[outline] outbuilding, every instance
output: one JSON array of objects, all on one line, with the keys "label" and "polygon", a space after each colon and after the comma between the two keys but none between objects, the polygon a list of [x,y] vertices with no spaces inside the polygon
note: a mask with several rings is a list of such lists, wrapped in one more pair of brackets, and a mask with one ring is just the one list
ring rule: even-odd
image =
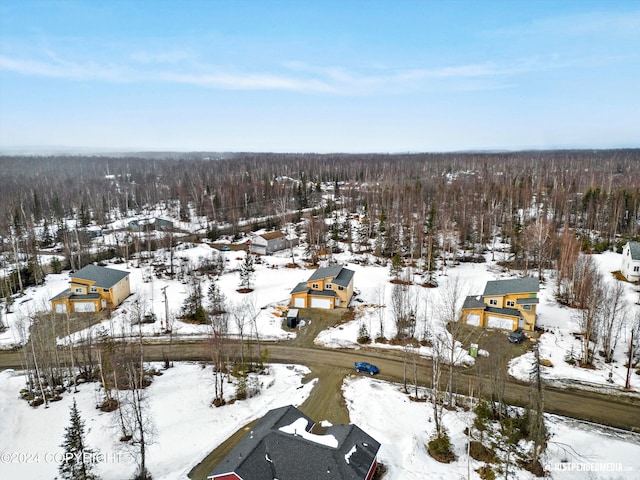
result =
[{"label": "outbuilding", "polygon": [[289,309],[286,317],[287,327],[292,328],[296,328],[299,322],[299,310],[297,309]]}]

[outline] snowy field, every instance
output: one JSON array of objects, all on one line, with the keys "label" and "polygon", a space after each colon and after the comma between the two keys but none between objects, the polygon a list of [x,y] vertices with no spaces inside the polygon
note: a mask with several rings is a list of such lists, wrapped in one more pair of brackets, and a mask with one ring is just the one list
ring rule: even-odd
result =
[{"label": "snowy field", "polygon": [[[301,380],[307,368],[278,365],[271,366],[271,374],[261,379],[264,385],[260,396],[220,408],[210,407],[212,372],[195,364],[181,363],[157,376],[147,392],[154,433],[148,451],[148,467],[156,480],[187,480],[187,473],[212,450],[234,432],[270,409],[290,404],[300,405],[309,394],[313,383],[302,385]],[[117,439],[119,435],[116,413],[102,413],[94,407],[99,396],[95,384],[81,385],[78,393],[66,395],[47,409],[41,407],[34,409],[18,398],[17,392],[24,384],[24,377],[17,372],[0,371],[0,452],[30,455],[28,463],[0,462],[0,478],[12,480],[55,477],[65,428],[69,423],[69,408],[75,398],[86,428],[88,445],[104,454],[104,461],[99,463],[97,472],[103,480],[130,478],[136,465],[129,452]],[[475,470],[481,465],[465,455],[466,438],[463,432],[471,420],[471,414],[463,412],[447,412],[443,418],[454,446],[457,460],[447,465],[436,462],[426,452],[425,446],[433,432],[431,404],[411,402],[400,390],[400,386],[364,377],[351,377],[346,380],[343,390],[352,421],[383,444],[378,459],[389,469],[385,480],[464,479],[469,468],[471,479],[480,479]],[[546,420],[552,436],[544,462],[552,471],[552,478],[561,480],[640,479],[640,436],[594,425],[549,415]],[[516,479],[531,480],[536,477],[525,471],[517,471]],[[614,471],[585,473],[577,468],[608,468]]]},{"label": "snowy field", "polygon": [[[206,244],[187,244],[176,252],[177,263],[191,269],[203,258],[221,254],[226,268],[217,283],[227,299],[228,309],[246,305],[257,315],[255,325],[262,340],[290,339],[295,333],[283,330],[281,312],[288,305],[290,292],[296,284],[307,279],[313,271],[303,267],[303,247],[295,248],[295,258],[300,268],[292,269],[284,266],[292,260],[288,251],[261,257],[261,262],[255,265],[254,291],[248,294],[238,294],[240,265],[245,255],[243,251],[218,252]],[[584,383],[588,387],[596,385],[609,388],[623,388],[626,378],[625,357],[630,337],[630,328],[623,328],[615,350],[614,362],[607,364],[596,354],[594,371],[567,364],[564,360],[567,355],[580,355],[580,341],[572,336],[579,331],[577,320],[578,311],[559,305],[554,298],[555,282],[552,272],[547,272],[547,281],[541,285],[537,325],[548,330],[540,338],[541,357],[550,360],[553,367],[543,367],[543,378],[556,382]],[[357,293],[352,301],[355,313],[354,321],[321,332],[315,340],[317,344],[332,348],[358,348],[357,339],[360,326],[364,325],[373,339],[382,331],[387,339],[396,335],[392,309],[393,286],[388,267],[375,264],[376,258],[368,254],[349,253],[346,249],[344,253],[334,255],[333,260],[355,271],[354,283]],[[154,278],[149,267],[132,261],[127,264],[110,264],[109,267],[131,271],[132,296],[115,312],[112,318],[92,327],[93,331],[105,330],[115,335],[138,334],[138,327],[132,328],[129,317],[138,300],[147,312],[155,313],[156,323],[141,325],[143,335],[163,337],[165,304],[162,290],[166,287],[168,308],[172,319],[178,315],[188,293],[188,285],[176,280]],[[417,285],[421,280],[415,272],[405,271],[406,276],[415,279],[416,283],[407,287],[409,298],[417,305],[418,317],[415,336],[420,339],[424,333],[448,335],[440,319],[439,310],[443,293],[451,282],[458,282],[462,296],[482,293],[487,280],[513,278],[518,272],[507,272],[491,260],[491,255],[487,254],[487,263],[464,263],[437,273],[438,288],[430,289]],[[67,287],[69,273],[48,276],[44,286],[28,289],[25,296],[19,298],[14,305],[14,312],[5,319],[10,328],[0,335],[0,348],[9,348],[24,342],[30,317],[36,310],[48,310],[50,298]],[[610,252],[594,256],[607,282],[617,281],[610,273],[620,268],[621,255]],[[208,327],[173,320],[172,335],[203,338],[208,332]],[[527,380],[534,354],[528,353],[511,361],[509,373],[516,378]],[[635,317],[638,297],[637,286],[625,283],[628,319]],[[472,363],[474,359],[460,350],[456,356],[457,363]],[[640,376],[632,372],[631,385],[634,390],[640,390]],[[245,326],[244,334],[255,337],[254,323]],[[238,334],[238,327],[231,318],[230,334]],[[424,355],[432,355],[430,347],[420,347],[419,352]],[[210,282],[203,277],[203,293],[207,291]],[[374,348],[402,348],[373,343]],[[74,335],[73,340],[86,335],[85,331]],[[157,253],[168,259],[167,251]]]},{"label": "snowy field", "polygon": [[[210,407],[213,388],[211,371],[195,365],[180,364],[156,378],[147,393],[154,423],[153,443],[149,449],[149,465],[154,478],[186,480],[188,471],[234,431],[273,408],[288,404],[300,405],[309,394],[312,385],[301,385],[304,367],[273,366],[270,378],[263,378],[264,389],[260,396],[218,409]],[[77,395],[66,393],[61,401],[35,410],[17,396],[25,378],[15,371],[0,371],[0,452],[38,455],[38,461],[20,464],[0,463],[0,479],[55,478],[57,462],[73,396],[86,423],[88,444],[104,453],[109,461],[101,463],[97,472],[106,480],[131,477],[135,467],[132,456],[119,441],[114,413],[103,413],[94,408],[100,396],[96,384],[82,385]],[[397,386],[369,379],[348,379],[344,390],[352,421],[383,443],[379,458],[388,468],[387,480],[422,480],[428,471],[430,478],[452,479],[477,477],[478,462],[466,460],[464,429],[470,420],[469,414],[448,412],[443,421],[449,430],[458,460],[446,466],[428,457],[425,448],[433,428],[428,404],[410,402]],[[552,437],[544,462],[555,479],[640,480],[640,436],[550,415],[546,418]],[[291,259],[288,251],[265,257],[255,267],[254,292],[239,294],[239,267],[246,253],[239,251],[218,252],[206,244],[188,244],[176,251],[177,263],[187,269],[195,267],[200,259],[222,254],[226,267],[218,282],[230,308],[245,304],[257,314],[255,325],[262,340],[286,339],[296,334],[282,329],[281,309],[287,306],[291,289],[313,272],[305,268],[303,247],[295,248],[297,270],[284,267]],[[564,362],[566,355],[580,353],[580,344],[573,334],[578,332],[577,311],[558,305],[554,297],[555,283],[551,272],[547,272],[547,281],[541,285],[538,324],[548,332],[540,336],[540,356],[551,361],[553,367],[543,367],[543,377],[549,382],[620,391],[625,382],[625,351],[629,341],[630,329],[622,329],[612,364],[604,364],[596,354],[596,370],[582,369]],[[361,324],[375,338],[381,330],[388,340],[396,334],[391,304],[393,288],[388,266],[377,265],[373,255],[345,252],[332,258],[355,272],[354,320],[320,333],[314,342],[330,348],[360,348],[356,341]],[[103,329],[115,335],[138,334],[138,326],[132,327],[130,317],[138,300],[159,319],[154,323],[141,326],[144,336],[163,337],[165,304],[162,290],[166,287],[170,317],[177,316],[188,293],[188,286],[181,281],[150,277],[151,267],[135,261],[107,266],[131,272],[132,296],[107,320],[90,328],[94,333]],[[461,296],[482,293],[487,280],[511,278],[518,272],[508,272],[489,259],[486,263],[457,265],[437,273],[438,288],[428,289],[418,285],[422,279],[413,272],[404,272],[417,283],[407,287],[410,297],[418,306],[417,339],[426,333],[447,335],[438,315],[442,296],[451,282],[459,282]],[[57,275],[48,275],[44,286],[28,289],[26,295],[15,300],[14,312],[2,319],[11,327],[0,335],[0,349],[24,343],[29,319],[36,311],[49,310],[49,299],[68,286],[69,272]],[[609,252],[594,257],[608,282],[615,282],[611,272],[619,269],[622,256]],[[530,352],[512,360],[508,372],[516,378],[527,379],[534,359]],[[206,336],[208,327],[174,320],[172,334],[191,338]],[[637,286],[624,283],[630,318],[636,315],[638,295]],[[631,383],[634,392],[640,391],[640,376],[632,372]],[[457,356],[459,363],[474,361],[461,350]],[[517,479],[533,479],[529,472],[519,471]],[[63,343],[87,334],[86,330],[59,342]],[[420,347],[420,354],[431,355],[430,347]],[[254,336],[253,325],[249,325],[244,334]],[[402,348],[381,344],[371,344],[379,348]],[[239,333],[231,319],[231,334]],[[203,276],[204,293],[210,282]],[[611,470],[584,472],[585,468]]]},{"label": "snowy field", "polygon": [[[466,456],[466,437],[464,431],[472,421],[473,414],[465,412],[446,412],[443,420],[452,441],[457,460],[449,464],[439,463],[428,455],[426,447],[435,429],[432,419],[432,409],[430,404],[413,402],[401,391],[401,386],[364,377],[346,380],[343,390],[352,421],[382,443],[378,459],[388,468],[388,480],[423,480],[427,478],[434,480],[480,479],[475,470],[483,464]],[[547,466],[552,478],[558,480],[628,480],[640,479],[640,435],[547,414],[546,423],[551,435],[548,448],[542,463]],[[532,480],[537,478],[525,470],[517,470],[512,478],[520,480]]]},{"label": "snowy field", "polygon": [[[302,385],[301,378],[309,371],[303,366],[271,365],[270,374],[259,378],[264,387],[258,396],[218,408],[210,406],[213,395],[213,375],[210,367],[203,368],[199,365],[183,363],[162,372],[146,391],[152,425],[152,444],[148,446],[147,464],[155,480],[186,480],[188,472],[217,446],[241,427],[265,414],[268,410],[291,404],[298,407],[308,396],[315,382]],[[56,476],[65,429],[69,424],[69,409],[75,397],[85,428],[87,444],[104,455],[104,460],[98,464],[97,472],[103,480],[119,480],[132,477],[135,469],[135,462],[129,450],[118,440],[120,433],[116,412],[104,413],[94,407],[102,397],[97,383],[80,385],[78,394],[65,393],[61,401],[34,409],[18,396],[18,391],[25,386],[25,375],[10,370],[0,372],[0,450],[3,456],[0,465],[0,478],[4,480],[52,479]],[[233,396],[234,388],[228,384],[225,395]]]}]

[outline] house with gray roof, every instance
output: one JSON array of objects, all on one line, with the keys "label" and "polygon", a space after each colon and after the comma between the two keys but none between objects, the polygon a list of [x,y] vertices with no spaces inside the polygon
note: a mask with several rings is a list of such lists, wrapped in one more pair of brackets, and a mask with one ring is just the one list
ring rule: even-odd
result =
[{"label": "house with gray roof", "polygon": [[287,237],[283,232],[277,231],[260,234],[256,234],[252,235],[251,242],[249,246],[249,252],[262,255],[267,255],[298,245],[299,241],[297,237]]},{"label": "house with gray roof", "polygon": [[381,444],[355,425],[337,425],[328,427],[322,436],[311,432],[315,422],[291,405],[269,411],[244,437],[216,467],[208,476],[207,480],[327,480],[370,480],[375,473],[377,466],[377,454]]},{"label": "house with gray roof", "polygon": [[129,272],[90,264],[70,275],[70,287],[66,289],[51,299],[53,313],[74,313],[96,312],[106,309],[114,309],[119,305],[131,294],[129,278]]},{"label": "house with gray roof", "polygon": [[290,306],[297,308],[319,308],[332,309],[340,307],[348,307],[350,301],[353,295],[353,291],[354,271],[348,269],[341,265],[317,268],[307,281],[299,283],[291,292]]},{"label": "house with gray roof", "polygon": [[520,328],[526,331],[534,331],[536,319],[536,307],[539,302],[537,295],[539,291],[539,280],[533,277],[516,279],[496,280],[487,282],[483,295],[468,296],[465,300],[462,310],[462,321],[467,324],[475,326],[513,330]]},{"label": "house with gray roof", "polygon": [[629,242],[623,246],[622,257],[621,274],[630,282],[636,282],[640,281],[640,242]]}]

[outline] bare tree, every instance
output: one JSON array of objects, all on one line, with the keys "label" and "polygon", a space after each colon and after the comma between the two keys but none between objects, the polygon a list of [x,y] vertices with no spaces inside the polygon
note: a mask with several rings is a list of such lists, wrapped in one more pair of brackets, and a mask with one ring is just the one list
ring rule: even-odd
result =
[{"label": "bare tree", "polygon": [[594,345],[598,344],[599,323],[602,316],[604,305],[604,281],[601,274],[591,256],[587,255],[582,255],[578,259],[574,267],[574,278],[573,282],[575,295],[575,306],[580,309],[578,316],[578,322],[581,328],[582,340],[582,354],[581,363],[584,365],[591,365],[593,361],[593,355]]},{"label": "bare tree", "polygon": [[465,296],[464,292],[466,288],[458,276],[453,276],[442,289],[438,309],[438,314],[442,327],[446,329],[440,337],[444,347],[448,355],[448,405],[453,406],[453,373],[455,365],[466,353],[461,347],[461,343],[469,339],[464,334],[464,325],[460,320],[462,306]]},{"label": "bare tree", "polygon": [[598,336],[605,360],[605,362],[610,363],[621,332],[626,322],[627,310],[624,300],[625,287],[620,281],[616,281],[611,285],[607,285],[604,289],[602,307],[602,313],[599,324],[600,331]]},{"label": "bare tree", "polygon": [[212,404],[216,406],[221,406],[225,404],[224,395],[224,384],[227,373],[228,341],[229,314],[225,311],[218,311],[209,315],[210,325],[209,344],[211,359],[213,364],[214,386],[214,396]]},{"label": "bare tree", "polygon": [[385,304],[386,301],[385,296],[385,288],[384,284],[376,287],[377,311],[378,319],[380,328],[378,338],[384,338],[384,334]]}]

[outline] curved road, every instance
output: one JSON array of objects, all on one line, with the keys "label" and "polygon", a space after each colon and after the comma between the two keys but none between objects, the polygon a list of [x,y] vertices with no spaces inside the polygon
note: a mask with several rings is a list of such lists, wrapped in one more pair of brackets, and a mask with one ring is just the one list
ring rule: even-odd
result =
[{"label": "curved road", "polygon": [[[574,388],[561,388],[545,385],[544,394],[544,403],[546,412],[606,425],[636,432],[640,432],[640,396],[625,394],[614,395]],[[352,369],[355,361],[368,361],[377,365],[381,371],[379,378],[395,382],[403,382],[404,362],[403,353],[394,351],[377,351],[372,349],[348,350],[340,350],[315,347],[300,347],[284,343],[273,343],[263,342],[263,348],[268,348],[269,352],[268,361],[283,363],[296,363],[314,367],[334,367],[338,369]],[[175,361],[206,361],[210,359],[206,341],[196,341],[174,340],[172,344],[157,342],[145,343],[145,359],[149,361],[161,361],[167,356]],[[489,377],[471,369],[456,368],[454,376],[454,389],[457,393],[468,395],[471,386],[477,393],[480,382],[486,395],[490,393],[491,383]],[[531,385],[505,377],[504,398],[507,404],[526,406],[530,395]],[[0,356],[0,369],[14,368],[18,369],[23,368],[20,352],[1,351]],[[424,379],[430,378],[430,360],[421,357],[419,361],[419,383],[424,386]],[[413,367],[407,364],[407,376],[413,379]]]}]

